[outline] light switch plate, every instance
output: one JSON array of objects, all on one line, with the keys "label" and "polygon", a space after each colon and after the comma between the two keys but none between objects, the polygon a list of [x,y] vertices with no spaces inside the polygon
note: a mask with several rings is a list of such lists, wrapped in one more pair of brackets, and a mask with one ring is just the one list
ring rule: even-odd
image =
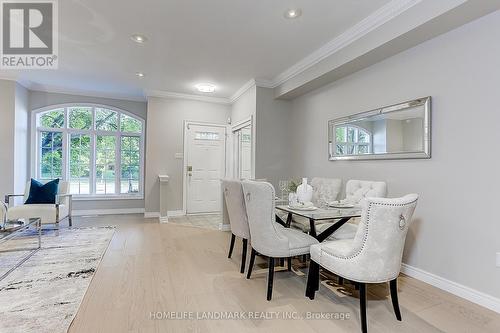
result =
[{"label": "light switch plate", "polygon": [[496,255],[496,267],[499,267],[500,269],[500,252],[497,252]]},{"label": "light switch plate", "polygon": [[175,159],[183,159],[183,153],[175,153]]}]

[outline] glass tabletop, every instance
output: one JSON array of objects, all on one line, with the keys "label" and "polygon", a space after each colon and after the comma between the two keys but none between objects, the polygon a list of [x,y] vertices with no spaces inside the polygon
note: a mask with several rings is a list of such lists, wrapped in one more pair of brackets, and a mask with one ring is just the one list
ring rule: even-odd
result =
[{"label": "glass tabletop", "polygon": [[38,218],[31,218],[26,221],[25,219],[15,220],[7,220],[0,228],[0,239],[1,239],[5,238],[13,233],[22,229],[26,229],[32,226],[36,226],[38,223],[40,219]]},{"label": "glass tabletop", "polygon": [[361,217],[361,207],[347,208],[335,208],[331,207],[327,208],[318,208],[314,210],[302,210],[292,209],[285,205],[277,205],[276,209],[290,213],[310,219],[316,220],[320,220],[339,219],[349,217]]}]

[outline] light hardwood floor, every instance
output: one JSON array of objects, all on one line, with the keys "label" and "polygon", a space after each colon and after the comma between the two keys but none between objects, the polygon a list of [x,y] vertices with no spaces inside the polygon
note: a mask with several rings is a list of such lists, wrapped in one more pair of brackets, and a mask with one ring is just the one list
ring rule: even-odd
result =
[{"label": "light hardwood floor", "polygon": [[[100,217],[75,218],[74,226],[103,225],[116,225],[117,229],[71,326],[69,332],[307,332],[360,332],[358,313],[358,299],[332,290],[322,285],[313,302],[304,296],[306,276],[290,272],[277,272],[274,279],[273,301],[266,301],[266,274],[255,274],[250,281],[239,273],[241,242],[237,240],[232,260],[227,258],[230,233],[176,224],[159,224],[156,220],[143,218],[138,215]],[[399,280],[399,293],[403,322],[398,322],[395,318],[387,289],[383,284],[369,288],[368,315],[368,332],[500,332],[500,315],[409,277],[401,276]],[[343,320],[326,319],[310,320],[299,319],[194,320],[157,319],[165,312],[183,312],[191,312],[195,316],[207,311],[247,312],[275,312],[302,316],[308,312],[339,313],[348,313],[351,319]]]}]

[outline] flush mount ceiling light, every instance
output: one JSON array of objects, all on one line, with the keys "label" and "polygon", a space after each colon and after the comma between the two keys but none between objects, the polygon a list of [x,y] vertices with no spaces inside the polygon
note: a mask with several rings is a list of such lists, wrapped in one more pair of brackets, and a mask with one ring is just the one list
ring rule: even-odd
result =
[{"label": "flush mount ceiling light", "polygon": [[131,40],[137,43],[141,44],[145,43],[148,39],[146,36],[139,34],[134,34],[130,36]]},{"label": "flush mount ceiling light", "polygon": [[146,75],[142,72],[136,72],[135,75],[140,78],[146,77],[144,76]]},{"label": "flush mount ceiling light", "polygon": [[302,13],[301,9],[297,8],[293,9],[289,9],[284,13],[284,17],[288,19],[294,19],[300,17]]},{"label": "flush mount ceiling light", "polygon": [[208,93],[212,93],[214,92],[216,88],[215,85],[208,83],[202,83],[195,85],[195,87],[199,92]]}]

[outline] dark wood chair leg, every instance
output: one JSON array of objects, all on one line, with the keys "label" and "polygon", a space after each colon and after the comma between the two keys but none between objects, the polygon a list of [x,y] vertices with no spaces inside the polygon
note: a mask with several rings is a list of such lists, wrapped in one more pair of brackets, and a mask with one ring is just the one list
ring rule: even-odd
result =
[{"label": "dark wood chair leg", "polygon": [[398,295],[397,278],[395,279],[390,281],[390,289],[392,302],[395,314],[398,321],[402,320],[398,299]]},{"label": "dark wood chair leg", "polygon": [[235,240],[235,236],[236,235],[232,234],[231,239],[229,251],[228,258],[232,258],[231,257],[233,251]]},{"label": "dark wood chair leg", "polygon": [[319,265],[315,262],[311,260],[310,262],[307,280],[306,291],[306,297],[308,297],[312,300],[313,300],[315,296],[315,292],[319,289]]},{"label": "dark wood chair leg", "polygon": [[275,262],[274,258],[270,257],[269,260],[268,282],[267,295],[267,299],[269,302],[272,298],[272,290],[273,286],[274,270]]},{"label": "dark wood chair leg", "polygon": [[344,281],[344,278],[339,276],[338,277],[338,283],[339,285],[343,285]]},{"label": "dark wood chair leg", "polygon": [[247,254],[247,239],[243,239],[242,241],[243,245],[242,252],[242,256],[240,272],[241,273],[243,274],[245,269],[246,258]]},{"label": "dark wood chair leg", "polygon": [[288,271],[291,271],[292,269],[292,258],[290,257],[286,259],[288,260],[287,261]]},{"label": "dark wood chair leg", "polygon": [[366,284],[364,283],[359,283],[359,288],[360,308],[360,316],[362,332],[367,333],[367,328],[366,307]]},{"label": "dark wood chair leg", "polygon": [[252,247],[251,254],[248,270],[247,273],[247,279],[250,279],[252,271],[254,264],[255,258],[257,253]]},{"label": "dark wood chair leg", "polygon": [[282,268],[284,265],[284,258],[280,258],[279,260],[279,264]]}]

